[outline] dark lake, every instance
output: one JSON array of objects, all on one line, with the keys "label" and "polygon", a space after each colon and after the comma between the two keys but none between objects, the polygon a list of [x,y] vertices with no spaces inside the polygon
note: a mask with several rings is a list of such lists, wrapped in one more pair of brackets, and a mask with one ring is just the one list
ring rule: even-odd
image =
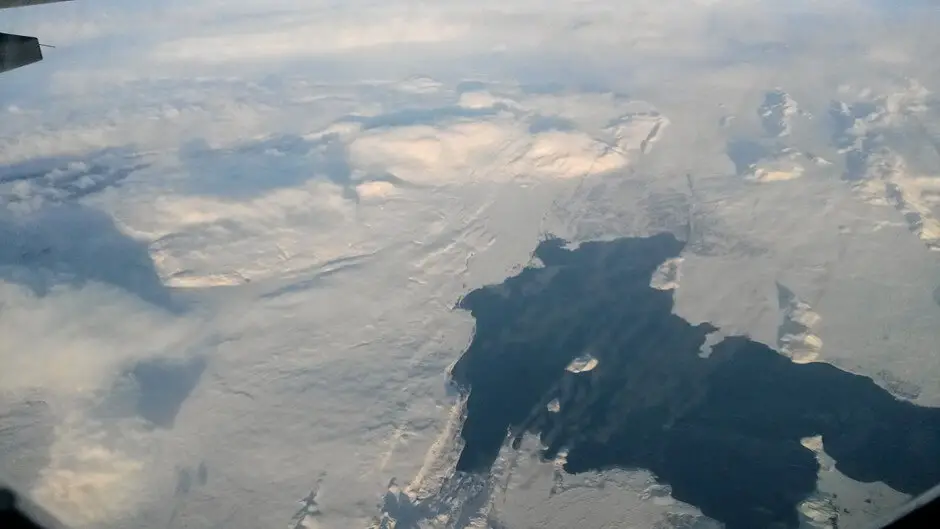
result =
[{"label": "dark lake", "polygon": [[[586,243],[569,250],[561,239],[546,239],[534,252],[545,267],[528,268],[501,283],[469,292],[458,304],[476,319],[475,337],[452,371],[453,381],[469,395],[458,471],[487,473],[505,442],[517,443],[526,432],[540,436],[546,459],[552,459],[563,449],[568,451],[565,472],[574,473],[614,468],[646,469],[672,488],[673,497],[693,505],[731,529],[798,526],[797,505],[815,491],[819,466],[814,453],[801,444],[802,438],[821,434],[826,451],[845,475],[862,482],[881,481],[902,492],[916,494],[940,482],[940,409],[921,407],[893,396],[869,379],[822,363],[796,364],[767,346],[743,336],[731,336],[714,345],[708,359],[699,355],[706,335],[718,329],[708,324],[693,325],[673,313],[673,292],[650,288],[651,275],[664,260],[681,255],[684,244],[669,233],[648,237]],[[595,369],[575,374],[565,369],[573,360],[587,354],[599,361]],[[559,411],[550,411],[548,404],[557,398]]]}]

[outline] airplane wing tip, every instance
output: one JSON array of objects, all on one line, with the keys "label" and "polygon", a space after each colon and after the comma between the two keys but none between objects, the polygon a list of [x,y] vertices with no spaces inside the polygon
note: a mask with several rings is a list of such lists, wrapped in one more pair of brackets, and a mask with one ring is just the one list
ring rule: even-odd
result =
[{"label": "airplane wing tip", "polygon": [[37,38],[5,33],[0,33],[0,73],[38,62],[43,59],[41,48]]}]

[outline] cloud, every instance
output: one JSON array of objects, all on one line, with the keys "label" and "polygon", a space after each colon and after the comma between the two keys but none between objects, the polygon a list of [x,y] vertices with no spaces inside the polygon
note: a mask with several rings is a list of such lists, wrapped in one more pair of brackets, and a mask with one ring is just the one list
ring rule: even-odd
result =
[{"label": "cloud", "polygon": [[90,282],[79,288],[68,285],[54,285],[41,297],[15,283],[0,282],[0,301],[3,307],[0,329],[4,337],[0,386],[7,397],[15,401],[42,402],[43,409],[32,407],[7,422],[13,437],[34,435],[35,423],[52,427],[50,432],[29,446],[19,446],[17,455],[28,458],[42,457],[43,465],[17,471],[18,485],[29,485],[30,497],[71,527],[99,527],[135,514],[155,486],[159,488],[165,467],[159,465],[159,442],[136,415],[110,412],[105,405],[108,400],[127,393],[114,393],[113,386],[122,373],[153,358],[188,359],[193,336],[199,332],[196,320],[187,321],[104,283]]},{"label": "cloud", "polygon": [[[0,326],[7,338],[4,359],[7,368],[0,377],[2,387],[17,394],[25,394],[32,389],[42,389],[66,397],[97,390],[110,384],[114,375],[136,359],[145,358],[157,351],[174,356],[180,354],[173,345],[186,336],[189,325],[180,323],[156,309],[150,309],[112,289],[101,286],[91,286],[78,291],[65,287],[56,287],[41,299],[19,286],[3,283],[2,288],[5,310]],[[118,321],[120,325],[107,325]]]},{"label": "cloud", "polygon": [[[632,101],[627,105],[605,95],[595,97],[554,95],[529,96],[510,92],[497,95],[486,91],[461,92],[458,101],[460,106],[411,114],[419,119],[394,119],[372,118],[368,121],[382,123],[381,127],[368,127],[349,141],[351,163],[368,171],[386,171],[409,182],[425,185],[486,180],[506,181],[518,178],[575,178],[614,171],[629,166],[632,156],[649,150],[668,121],[654,111],[644,114],[627,114],[612,120],[618,108],[634,108],[643,106],[642,102]],[[585,132],[578,121],[590,121],[599,113],[607,126],[603,133],[592,135]],[[546,122],[566,124],[562,126],[545,126]]]},{"label": "cloud", "polygon": [[58,285],[67,284],[80,286],[90,282],[100,282],[123,290],[129,294],[167,310],[174,310],[174,300],[157,275],[150,255],[144,243],[133,239],[120,231],[109,216],[95,210],[70,204],[43,208],[23,215],[0,215],[0,235],[5,243],[0,251],[0,277],[7,281],[28,286],[36,296],[45,296]]},{"label": "cloud", "polygon": [[124,443],[135,442],[130,455],[101,431],[90,425],[87,417],[74,417],[64,421],[55,431],[56,438],[49,450],[50,464],[40,472],[38,480],[31,492],[33,498],[65,523],[73,527],[90,527],[132,514],[139,506],[153,482],[152,470],[145,465],[140,439],[128,438],[126,432],[118,432],[110,438]]},{"label": "cloud", "polygon": [[77,156],[34,157],[24,161],[0,167],[0,200],[5,206],[23,211],[37,208],[46,203],[59,203],[73,201],[118,185],[137,171],[147,166],[137,161],[134,153],[126,149],[104,149],[96,152],[87,152]]},{"label": "cloud", "polygon": [[345,19],[315,20],[299,24],[295,23],[271,32],[248,32],[234,35],[229,32],[223,35],[209,37],[185,38],[157,46],[154,54],[155,60],[163,62],[223,63],[236,61],[243,62],[263,60],[274,58],[280,60],[309,56],[355,51],[383,46],[417,44],[425,45],[443,43],[461,39],[471,28],[453,21],[421,16],[407,18],[394,14],[390,17],[375,16],[374,20],[364,20],[359,16],[351,16]]}]

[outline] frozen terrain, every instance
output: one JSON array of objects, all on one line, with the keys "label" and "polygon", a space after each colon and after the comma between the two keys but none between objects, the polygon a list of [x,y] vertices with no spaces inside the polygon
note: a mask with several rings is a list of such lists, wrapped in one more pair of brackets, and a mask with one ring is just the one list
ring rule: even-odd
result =
[{"label": "frozen terrain", "polygon": [[[533,2],[300,2],[76,2],[2,13],[3,31],[48,35],[45,62],[4,75],[0,88],[0,422],[0,475],[75,528],[179,527],[410,528],[719,527],[682,490],[648,469],[609,467],[570,472],[574,446],[545,452],[544,440],[526,429],[506,432],[484,472],[459,470],[470,398],[454,372],[487,317],[458,307],[485,285],[494,296],[537,296],[558,287],[559,271],[532,254],[550,236],[578,245],[671,234],[684,244],[642,282],[659,299],[671,299],[671,314],[706,333],[695,366],[718,362],[723,341],[738,335],[772,349],[800,372],[830,368],[867,377],[904,406],[940,407],[940,150],[937,12],[924,2],[716,0]],[[892,509],[907,493],[839,466],[837,443],[816,432],[792,438],[804,463],[818,465],[816,488],[794,505],[804,527],[854,526]],[[559,363],[562,381],[536,400],[537,415],[567,421],[585,405],[582,381],[607,375],[614,350],[584,347]],[[533,271],[521,294],[504,286],[525,270]],[[495,359],[485,374],[510,376],[513,364]],[[573,311],[549,330],[573,329],[582,315]],[[663,387],[684,387],[663,368]],[[668,402],[671,392],[630,397]],[[566,305],[577,308],[596,299],[573,296]]]}]

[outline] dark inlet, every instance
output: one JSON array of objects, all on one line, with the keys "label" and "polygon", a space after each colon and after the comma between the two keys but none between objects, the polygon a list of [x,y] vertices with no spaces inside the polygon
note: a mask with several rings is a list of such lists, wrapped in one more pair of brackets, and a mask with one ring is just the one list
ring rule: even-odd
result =
[{"label": "dark inlet", "polygon": [[[535,251],[545,268],[529,268],[499,284],[470,292],[458,305],[471,312],[477,323],[474,339],[453,370],[454,381],[469,394],[467,415],[462,434],[465,443],[457,470],[487,473],[510,432],[516,442],[526,431],[540,435],[548,459],[568,449],[566,471],[573,473],[617,467],[650,470],[661,483],[671,484],[674,498],[692,504],[731,529],[798,526],[797,505],[816,490],[818,466],[814,453],[799,442],[805,437],[822,435],[826,452],[834,458],[839,471],[862,482],[881,481],[902,492],[915,494],[940,481],[940,409],[925,408],[897,399],[866,377],[845,372],[827,364],[795,364],[765,345],[741,336],[729,337],[714,346],[708,359],[699,355],[706,335],[716,329],[709,324],[693,325],[672,313],[673,293],[649,287],[651,275],[664,260],[679,255],[684,245],[669,233],[651,237],[587,243],[569,251],[562,240],[545,240]],[[600,362],[594,370],[577,374],[565,371],[571,360],[588,353]],[[546,409],[554,398],[561,404],[557,413]]]}]

